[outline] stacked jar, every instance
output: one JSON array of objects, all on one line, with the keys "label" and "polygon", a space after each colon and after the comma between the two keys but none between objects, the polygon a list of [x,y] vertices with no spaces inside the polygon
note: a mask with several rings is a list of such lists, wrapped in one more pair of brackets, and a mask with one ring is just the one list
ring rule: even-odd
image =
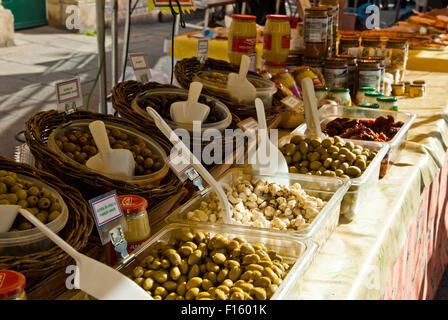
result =
[{"label": "stacked jar", "polygon": [[304,57],[303,61],[303,65],[311,67],[317,69],[323,76],[324,72],[324,68],[325,60],[320,58],[312,58]]},{"label": "stacked jar", "polygon": [[382,56],[371,56],[366,59],[376,61],[379,65],[381,70],[380,85],[380,92],[384,92],[385,90],[385,75],[386,71],[385,64],[385,58]]},{"label": "stacked jar", "polygon": [[257,35],[256,26],[256,16],[250,15],[246,15],[234,14],[232,16],[232,20],[228,37],[228,55],[230,63],[234,65],[240,65],[242,55],[247,55],[252,52],[256,52],[256,39]]},{"label": "stacked jar", "polygon": [[325,58],[327,55],[327,45],[328,11],[326,7],[312,7],[305,9],[304,31],[305,39],[305,49],[304,56],[310,58]]},{"label": "stacked jar", "polygon": [[290,50],[291,29],[290,28],[290,17],[285,15],[266,15],[267,19],[264,30],[263,49],[263,54],[265,61],[275,63],[285,63],[288,57]]},{"label": "stacked jar", "polygon": [[408,43],[407,39],[388,39],[386,46],[385,57],[386,71],[394,75],[394,81],[397,82],[402,81],[406,67],[408,55]]},{"label": "stacked jar", "polygon": [[342,54],[344,55],[339,55],[336,57],[347,60],[347,88],[350,89],[350,90],[352,96],[352,100],[355,96],[356,86],[356,80],[357,62],[357,58],[353,55],[346,55]]},{"label": "stacked jar", "polygon": [[341,55],[352,55],[356,57],[360,57],[360,53],[359,40],[357,37],[342,37],[339,42],[338,49],[338,54]]},{"label": "stacked jar", "polygon": [[327,6],[331,8],[332,10],[331,22],[332,24],[331,28],[332,30],[332,36],[333,44],[331,49],[332,55],[336,55],[336,45],[338,33],[339,17],[339,1],[337,0],[322,0],[319,2],[320,6]]},{"label": "stacked jar", "polygon": [[329,88],[337,87],[340,88],[347,88],[348,84],[348,80],[347,71],[348,71],[347,64],[347,60],[340,58],[327,58],[324,69],[324,76],[326,84]]},{"label": "stacked jar", "polygon": [[365,59],[358,59],[357,64],[358,62],[357,80],[358,78],[357,84],[357,88],[366,87],[371,87],[375,88],[375,90],[379,91],[381,87],[381,80],[382,70],[380,65],[377,61],[373,60]]},{"label": "stacked jar", "polygon": [[381,39],[379,38],[371,38],[363,37],[361,41],[361,45],[362,49],[361,52],[361,57],[384,56],[384,51],[381,46]]}]

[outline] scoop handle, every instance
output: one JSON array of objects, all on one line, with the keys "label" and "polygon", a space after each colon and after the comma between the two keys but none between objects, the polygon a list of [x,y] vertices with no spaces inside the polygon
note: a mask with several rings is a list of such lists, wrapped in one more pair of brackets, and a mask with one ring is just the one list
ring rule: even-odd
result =
[{"label": "scoop handle", "polygon": [[32,214],[27,210],[19,207],[18,212],[24,217],[38,229],[48,237],[64,251],[69,255],[76,260],[82,255],[78,252],[65,241],[56,234],[46,226]]},{"label": "scoop handle", "polygon": [[222,188],[206,169],[201,165],[199,160],[194,156],[186,146],[172,130],[156,111],[150,107],[147,107],[147,111],[154,121],[157,126],[168,139],[172,142],[175,147],[180,148],[184,154],[189,155],[189,159],[190,163],[198,172],[216,193],[224,209],[224,213],[223,218],[224,222],[228,224],[232,224],[230,216],[230,207],[226,196]]},{"label": "scoop handle", "polygon": [[247,75],[250,65],[250,61],[251,63],[249,56],[245,55],[244,54],[241,58],[240,68],[239,71],[239,75],[240,79],[245,79]]},{"label": "scoop handle", "polygon": [[322,133],[319,120],[318,111],[317,100],[315,95],[314,86],[313,82],[311,78],[307,77],[307,78],[302,79],[301,84],[303,94],[303,98],[305,114],[305,119],[308,131],[310,135],[317,137],[321,137]]},{"label": "scoop handle", "polygon": [[200,82],[192,82],[190,85],[189,89],[188,98],[188,105],[189,107],[195,103],[197,103],[201,93],[203,86],[204,85]]},{"label": "scoop handle", "polygon": [[264,105],[261,99],[260,98],[256,98],[255,100],[255,104],[257,116],[258,124],[259,129],[265,129],[266,131],[267,127],[265,113]]},{"label": "scoop handle", "polygon": [[89,129],[91,133],[99,152],[102,157],[109,157],[111,153],[112,149],[111,150],[110,144],[104,122],[99,120],[98,120],[91,122],[89,125]]}]

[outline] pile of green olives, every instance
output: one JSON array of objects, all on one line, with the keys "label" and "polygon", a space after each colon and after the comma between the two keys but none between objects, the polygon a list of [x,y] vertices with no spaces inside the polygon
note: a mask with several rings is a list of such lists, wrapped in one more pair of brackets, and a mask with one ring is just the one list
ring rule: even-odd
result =
[{"label": "pile of green olives", "polygon": [[[158,154],[152,152],[152,151],[141,137],[133,138],[127,134],[118,129],[115,128],[106,130],[110,144],[113,149],[127,149],[132,152],[135,162],[135,175],[145,175],[153,173],[159,170],[163,167],[163,161]],[[61,151],[67,156],[81,164],[85,164],[90,158],[98,153],[97,148],[92,136],[89,132],[83,132],[77,129],[73,129],[64,135],[56,139],[56,144]]]},{"label": "pile of green olives", "polygon": [[323,176],[347,178],[359,178],[369,165],[377,153],[354,143],[350,141],[346,141],[338,136],[325,138],[311,138],[296,135],[292,137],[289,143],[284,145],[281,150],[284,155],[289,168],[289,172],[294,173]]},{"label": "pile of green olives", "polygon": [[[0,170],[0,205],[18,205],[26,209],[34,215],[44,224],[48,223],[56,219],[61,213],[62,209],[58,199],[53,196],[50,191],[43,189],[39,183],[32,183],[18,179],[16,173],[4,170]],[[35,227],[33,225],[20,215],[18,215],[9,232],[21,231],[30,229]]]},{"label": "pile of green olives", "polygon": [[214,234],[199,232],[191,232],[182,230],[174,234],[172,241],[168,242],[158,242],[150,250],[149,255],[144,258],[138,267],[134,268],[130,277],[156,300],[266,300],[272,296],[290,270],[290,265],[285,262],[284,258],[278,255],[275,251],[269,250],[261,243],[249,243],[244,238],[236,237],[232,239],[222,234]]}]

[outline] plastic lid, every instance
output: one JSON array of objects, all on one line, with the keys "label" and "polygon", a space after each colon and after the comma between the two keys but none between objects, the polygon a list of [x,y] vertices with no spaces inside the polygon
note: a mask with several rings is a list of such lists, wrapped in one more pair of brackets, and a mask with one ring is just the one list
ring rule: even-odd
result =
[{"label": "plastic lid", "polygon": [[350,92],[350,90],[346,88],[342,88],[334,87],[336,88],[332,88],[331,87],[330,92],[340,92],[338,93],[345,92]]},{"label": "plastic lid", "polygon": [[384,94],[380,92],[367,92],[366,91],[365,96],[372,97],[379,97],[384,96]]},{"label": "plastic lid", "polygon": [[250,15],[237,14],[233,14],[232,17],[232,19],[243,20],[254,21],[256,20],[256,16]]},{"label": "plastic lid", "polygon": [[315,91],[328,91],[328,88],[326,87],[315,87]]},{"label": "plastic lid", "polygon": [[395,97],[386,97],[382,96],[384,97],[379,97],[378,96],[377,101],[384,102],[395,102],[399,100]]},{"label": "plastic lid", "polygon": [[359,91],[368,91],[366,92],[370,91],[374,91],[377,90],[373,87],[361,87],[360,86]]},{"label": "plastic lid", "polygon": [[361,103],[357,106],[365,108],[379,109],[379,105],[370,103]]},{"label": "plastic lid", "polygon": [[290,20],[290,17],[286,15],[268,14],[270,15],[266,15],[267,20],[268,19],[275,20]]},{"label": "plastic lid", "polygon": [[8,298],[15,295],[19,293],[25,289],[26,279],[24,275],[18,272],[13,271],[9,270],[0,270],[0,299]]},{"label": "plastic lid", "polygon": [[146,210],[146,209],[148,205],[147,200],[139,196],[133,195],[121,195],[123,196],[118,196],[119,201],[122,209],[125,214],[131,214],[140,212]]}]

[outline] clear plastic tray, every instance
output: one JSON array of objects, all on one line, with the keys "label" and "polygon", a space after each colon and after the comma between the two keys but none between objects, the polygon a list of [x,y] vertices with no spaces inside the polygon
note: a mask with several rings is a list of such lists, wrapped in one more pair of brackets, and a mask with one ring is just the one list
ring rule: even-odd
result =
[{"label": "clear plastic tray", "polygon": [[[346,141],[352,141],[354,144],[359,145],[372,151],[376,151],[377,154],[360,177],[351,179],[351,185],[344,197],[341,204],[341,209],[340,213],[344,216],[344,220],[348,222],[352,220],[354,216],[358,211],[361,200],[368,195],[369,188],[375,186],[379,180],[381,166],[384,158],[388,152],[390,147],[389,144],[383,143],[359,140],[343,139]],[[298,135],[305,136],[302,134],[298,134],[297,129],[288,135],[281,138],[279,142],[279,148],[290,142],[291,138]],[[340,178],[335,178],[331,177],[331,179],[338,179]]]},{"label": "clear plastic tray", "polygon": [[[0,256],[21,256],[36,252],[47,250],[56,245],[49,238],[36,228],[32,228],[32,229],[14,232],[8,232],[0,233]],[[46,226],[56,233],[60,232],[65,226],[68,220],[69,215],[67,206],[59,193],[55,190],[41,181],[21,174],[17,174],[17,178],[32,183],[37,183],[41,184],[43,189],[49,191],[54,197],[58,199],[61,206],[61,214],[54,220],[46,224]]]},{"label": "clear plastic tray", "polygon": [[[337,118],[344,118],[368,120],[372,120],[380,116],[386,117],[390,115],[394,118],[395,121],[402,121],[404,124],[397,133],[390,141],[386,142],[390,147],[390,150],[383,160],[383,164],[380,171],[380,177],[384,177],[389,166],[396,161],[400,152],[405,146],[408,131],[415,119],[417,114],[395,111],[391,111],[375,109],[355,107],[348,107],[329,105],[325,105],[319,109],[319,115],[322,131],[329,122]],[[293,131],[300,134],[305,134],[306,130],[306,122]],[[356,142],[361,140],[352,140]]]},{"label": "clear plastic tray", "polygon": [[317,245],[312,241],[308,240],[304,241],[284,233],[275,233],[265,230],[257,230],[242,226],[218,224],[190,224],[174,223],[166,226],[148,240],[133,252],[134,256],[134,260],[126,265],[120,264],[114,267],[119,271],[128,276],[132,271],[149,253],[151,247],[160,241],[169,241],[175,233],[188,231],[193,232],[209,232],[213,234],[221,233],[231,238],[238,237],[244,238],[250,243],[263,243],[268,250],[273,250],[283,257],[287,263],[292,264],[292,267],[270,300],[298,299],[300,293],[302,277],[311,264],[315,255]]},{"label": "clear plastic tray", "polygon": [[[257,81],[267,86],[264,88],[256,88],[256,96],[262,100],[266,109],[272,106],[273,95],[277,92],[277,89],[274,82],[258,77],[248,74],[246,78],[250,81]],[[228,74],[231,72],[219,70],[211,70],[209,71],[200,71],[193,77],[193,81],[201,82],[206,89],[213,91],[222,96],[227,97],[231,99],[228,88],[218,86],[213,82],[203,78],[213,72],[217,73]],[[246,103],[250,105],[254,105],[254,101],[246,101]]]},{"label": "clear plastic tray", "polygon": [[[124,126],[120,124],[104,121],[106,129],[118,129],[133,138],[140,137],[143,139],[147,146],[163,160],[164,166],[159,170],[147,175],[137,175],[126,179],[125,182],[141,185],[145,185],[149,184],[158,185],[163,178],[168,174],[169,170],[167,165],[165,162],[167,158],[165,150],[154,140],[145,134],[138,131],[132,128]],[[89,132],[88,126],[91,121],[87,120],[75,120],[58,127],[50,134],[48,142],[49,149],[58,154],[66,161],[77,167],[99,173],[112,179],[123,180],[121,177],[111,175],[107,175],[101,172],[91,169],[86,166],[79,163],[65,155],[56,144],[56,139],[64,135],[70,130],[76,129],[85,132]]]},{"label": "clear plastic tray", "polygon": [[[323,245],[337,226],[339,219],[339,214],[342,200],[350,185],[350,181],[346,179],[335,179],[327,177],[292,174],[283,174],[269,175],[263,174],[258,171],[248,169],[236,168],[227,171],[218,181],[222,186],[229,185],[239,177],[254,178],[270,182],[274,182],[285,185],[291,185],[298,182],[308,194],[318,197],[327,202],[323,208],[308,228],[296,231],[286,231],[288,234],[305,238],[310,238],[320,246]],[[171,215],[167,217],[167,222],[174,222],[179,221],[191,223],[195,221],[187,220],[186,216],[187,212],[194,210],[199,207],[201,201],[203,196],[198,195],[182,206],[176,209]],[[284,234],[286,232],[274,229],[267,229],[272,232]],[[266,230],[266,229],[247,226],[255,230]],[[209,188],[204,195],[205,196],[212,192]]]}]

